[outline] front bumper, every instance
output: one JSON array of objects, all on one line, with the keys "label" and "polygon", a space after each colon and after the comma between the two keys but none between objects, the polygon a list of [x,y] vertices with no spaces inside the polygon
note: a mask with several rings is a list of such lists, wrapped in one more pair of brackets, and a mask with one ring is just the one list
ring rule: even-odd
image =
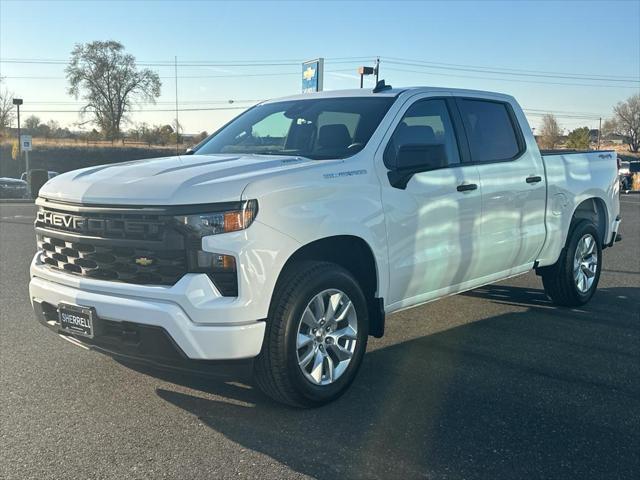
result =
[{"label": "front bumper", "polygon": [[56,307],[60,302],[95,308],[98,318],[122,324],[134,322],[140,326],[161,327],[189,360],[231,360],[252,358],[258,355],[261,349],[271,297],[278,275],[286,261],[299,246],[293,239],[255,220],[249,229],[203,238],[203,250],[233,255],[240,267],[238,272],[239,292],[237,297],[224,297],[205,274],[185,274],[175,285],[141,285],[80,277],[50,268],[41,261],[40,252],[36,254],[31,265],[30,297],[33,304],[44,303]]},{"label": "front bumper", "polygon": [[[128,295],[111,292],[94,291],[90,288],[106,282],[81,280],[78,287],[68,286],[43,277],[61,275],[70,276],[51,271],[48,267],[38,264],[37,256],[32,265],[32,277],[29,287],[31,301],[41,321],[56,330],[55,318],[47,318],[41,311],[46,308],[49,312],[62,302],[95,308],[98,318],[119,326],[121,331],[126,331],[128,325],[134,324],[137,329],[160,328],[175,346],[180,355],[193,360],[224,360],[253,358],[260,352],[265,329],[265,321],[253,321],[240,324],[227,323],[203,324],[194,322],[192,316],[205,314],[201,308],[194,307],[191,312],[172,300],[170,295],[164,295],[164,299],[132,296],[140,290],[132,289]],[[189,295],[204,294],[204,281],[209,282],[204,275],[192,275],[205,279],[184,277],[184,285],[175,284],[189,299]],[[103,348],[114,348],[114,342],[109,339],[109,345],[101,344]],[[170,289],[158,289],[157,296]],[[208,312],[213,315],[221,313],[215,310]],[[220,296],[221,303],[230,300]],[[96,344],[103,340],[96,336]],[[83,342],[88,342],[82,337],[76,337]]]},{"label": "front bumper", "polygon": [[94,325],[101,333],[91,338],[75,336],[65,332],[60,333],[56,307],[45,302],[35,301],[33,305],[37,320],[42,324],[76,346],[106,354],[129,364],[143,364],[166,369],[216,376],[214,377],[250,378],[253,370],[253,359],[223,360],[190,360],[183,351],[173,340],[164,328],[129,322],[114,322],[102,319],[94,319]]}]

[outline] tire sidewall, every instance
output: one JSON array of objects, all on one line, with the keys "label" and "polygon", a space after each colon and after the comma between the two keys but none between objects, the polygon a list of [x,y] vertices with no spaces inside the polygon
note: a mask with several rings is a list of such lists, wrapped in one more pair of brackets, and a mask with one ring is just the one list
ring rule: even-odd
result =
[{"label": "tire sidewall", "polygon": [[[564,280],[569,281],[573,295],[580,304],[584,304],[588,302],[596,292],[602,268],[602,246],[598,231],[594,224],[587,220],[583,220],[575,224],[572,230],[570,240],[567,246],[566,257],[566,274],[568,278]],[[595,240],[598,259],[597,268],[593,283],[587,292],[581,292],[576,285],[574,277],[574,259],[577,246],[582,237],[589,233]]]},{"label": "tire sidewall", "polygon": [[[319,405],[328,402],[341,395],[354,380],[366,349],[368,334],[368,318],[367,303],[363,293],[356,281],[347,271],[336,265],[334,269],[326,271],[314,278],[309,278],[304,284],[299,286],[296,292],[294,301],[290,303],[285,310],[283,319],[286,323],[284,347],[288,376],[298,393],[305,398],[305,402]],[[345,293],[353,303],[358,321],[357,344],[352,360],[345,371],[338,380],[328,385],[314,385],[305,377],[298,364],[297,355],[297,335],[298,325],[305,309],[314,296],[327,289],[338,289]]]}]

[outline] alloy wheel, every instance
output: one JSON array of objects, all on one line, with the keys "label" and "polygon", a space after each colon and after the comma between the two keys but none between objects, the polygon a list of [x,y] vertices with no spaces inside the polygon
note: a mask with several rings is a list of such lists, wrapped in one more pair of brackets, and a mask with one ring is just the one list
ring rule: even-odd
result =
[{"label": "alloy wheel", "polygon": [[345,293],[336,289],[327,289],[314,296],[308,304],[299,320],[297,332],[296,347],[298,365],[307,380],[316,385],[328,385],[339,379],[345,372],[353,357],[357,342],[357,314],[353,303]]}]

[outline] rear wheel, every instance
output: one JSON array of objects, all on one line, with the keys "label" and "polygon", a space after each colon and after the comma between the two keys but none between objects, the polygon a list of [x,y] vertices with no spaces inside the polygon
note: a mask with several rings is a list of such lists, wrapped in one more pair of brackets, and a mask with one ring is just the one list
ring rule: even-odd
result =
[{"label": "rear wheel", "polygon": [[566,245],[559,259],[553,266],[544,268],[542,272],[542,278],[545,291],[552,301],[559,305],[575,307],[587,303],[595,293],[599,279],[602,266],[602,250],[599,232],[593,223],[587,220],[582,220],[575,224],[571,231]]},{"label": "rear wheel", "polygon": [[256,360],[254,372],[257,386],[275,400],[294,406],[311,407],[328,403],[343,394],[355,377],[365,351],[368,335],[368,315],[366,299],[357,281],[348,271],[338,265],[326,262],[307,261],[295,266],[285,273],[276,290],[267,325],[262,351]]}]

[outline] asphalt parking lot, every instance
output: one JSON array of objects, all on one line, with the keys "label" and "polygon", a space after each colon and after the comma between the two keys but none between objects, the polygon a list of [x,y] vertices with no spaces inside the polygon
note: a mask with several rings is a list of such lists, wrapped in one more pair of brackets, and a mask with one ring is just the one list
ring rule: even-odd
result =
[{"label": "asphalt parking lot", "polygon": [[0,479],[46,478],[212,478],[427,478],[432,479],[509,478],[640,478],[640,195],[626,195],[621,198],[623,242],[604,252],[604,267],[599,290],[591,303],[580,309],[557,309],[546,300],[539,279],[532,273],[389,317],[386,337],[371,341],[363,367],[351,390],[340,401],[316,410],[293,410],[274,403],[247,384],[134,368],[97,353],[78,348],[34,322],[28,299],[28,265],[34,252],[33,205],[0,204]]}]

